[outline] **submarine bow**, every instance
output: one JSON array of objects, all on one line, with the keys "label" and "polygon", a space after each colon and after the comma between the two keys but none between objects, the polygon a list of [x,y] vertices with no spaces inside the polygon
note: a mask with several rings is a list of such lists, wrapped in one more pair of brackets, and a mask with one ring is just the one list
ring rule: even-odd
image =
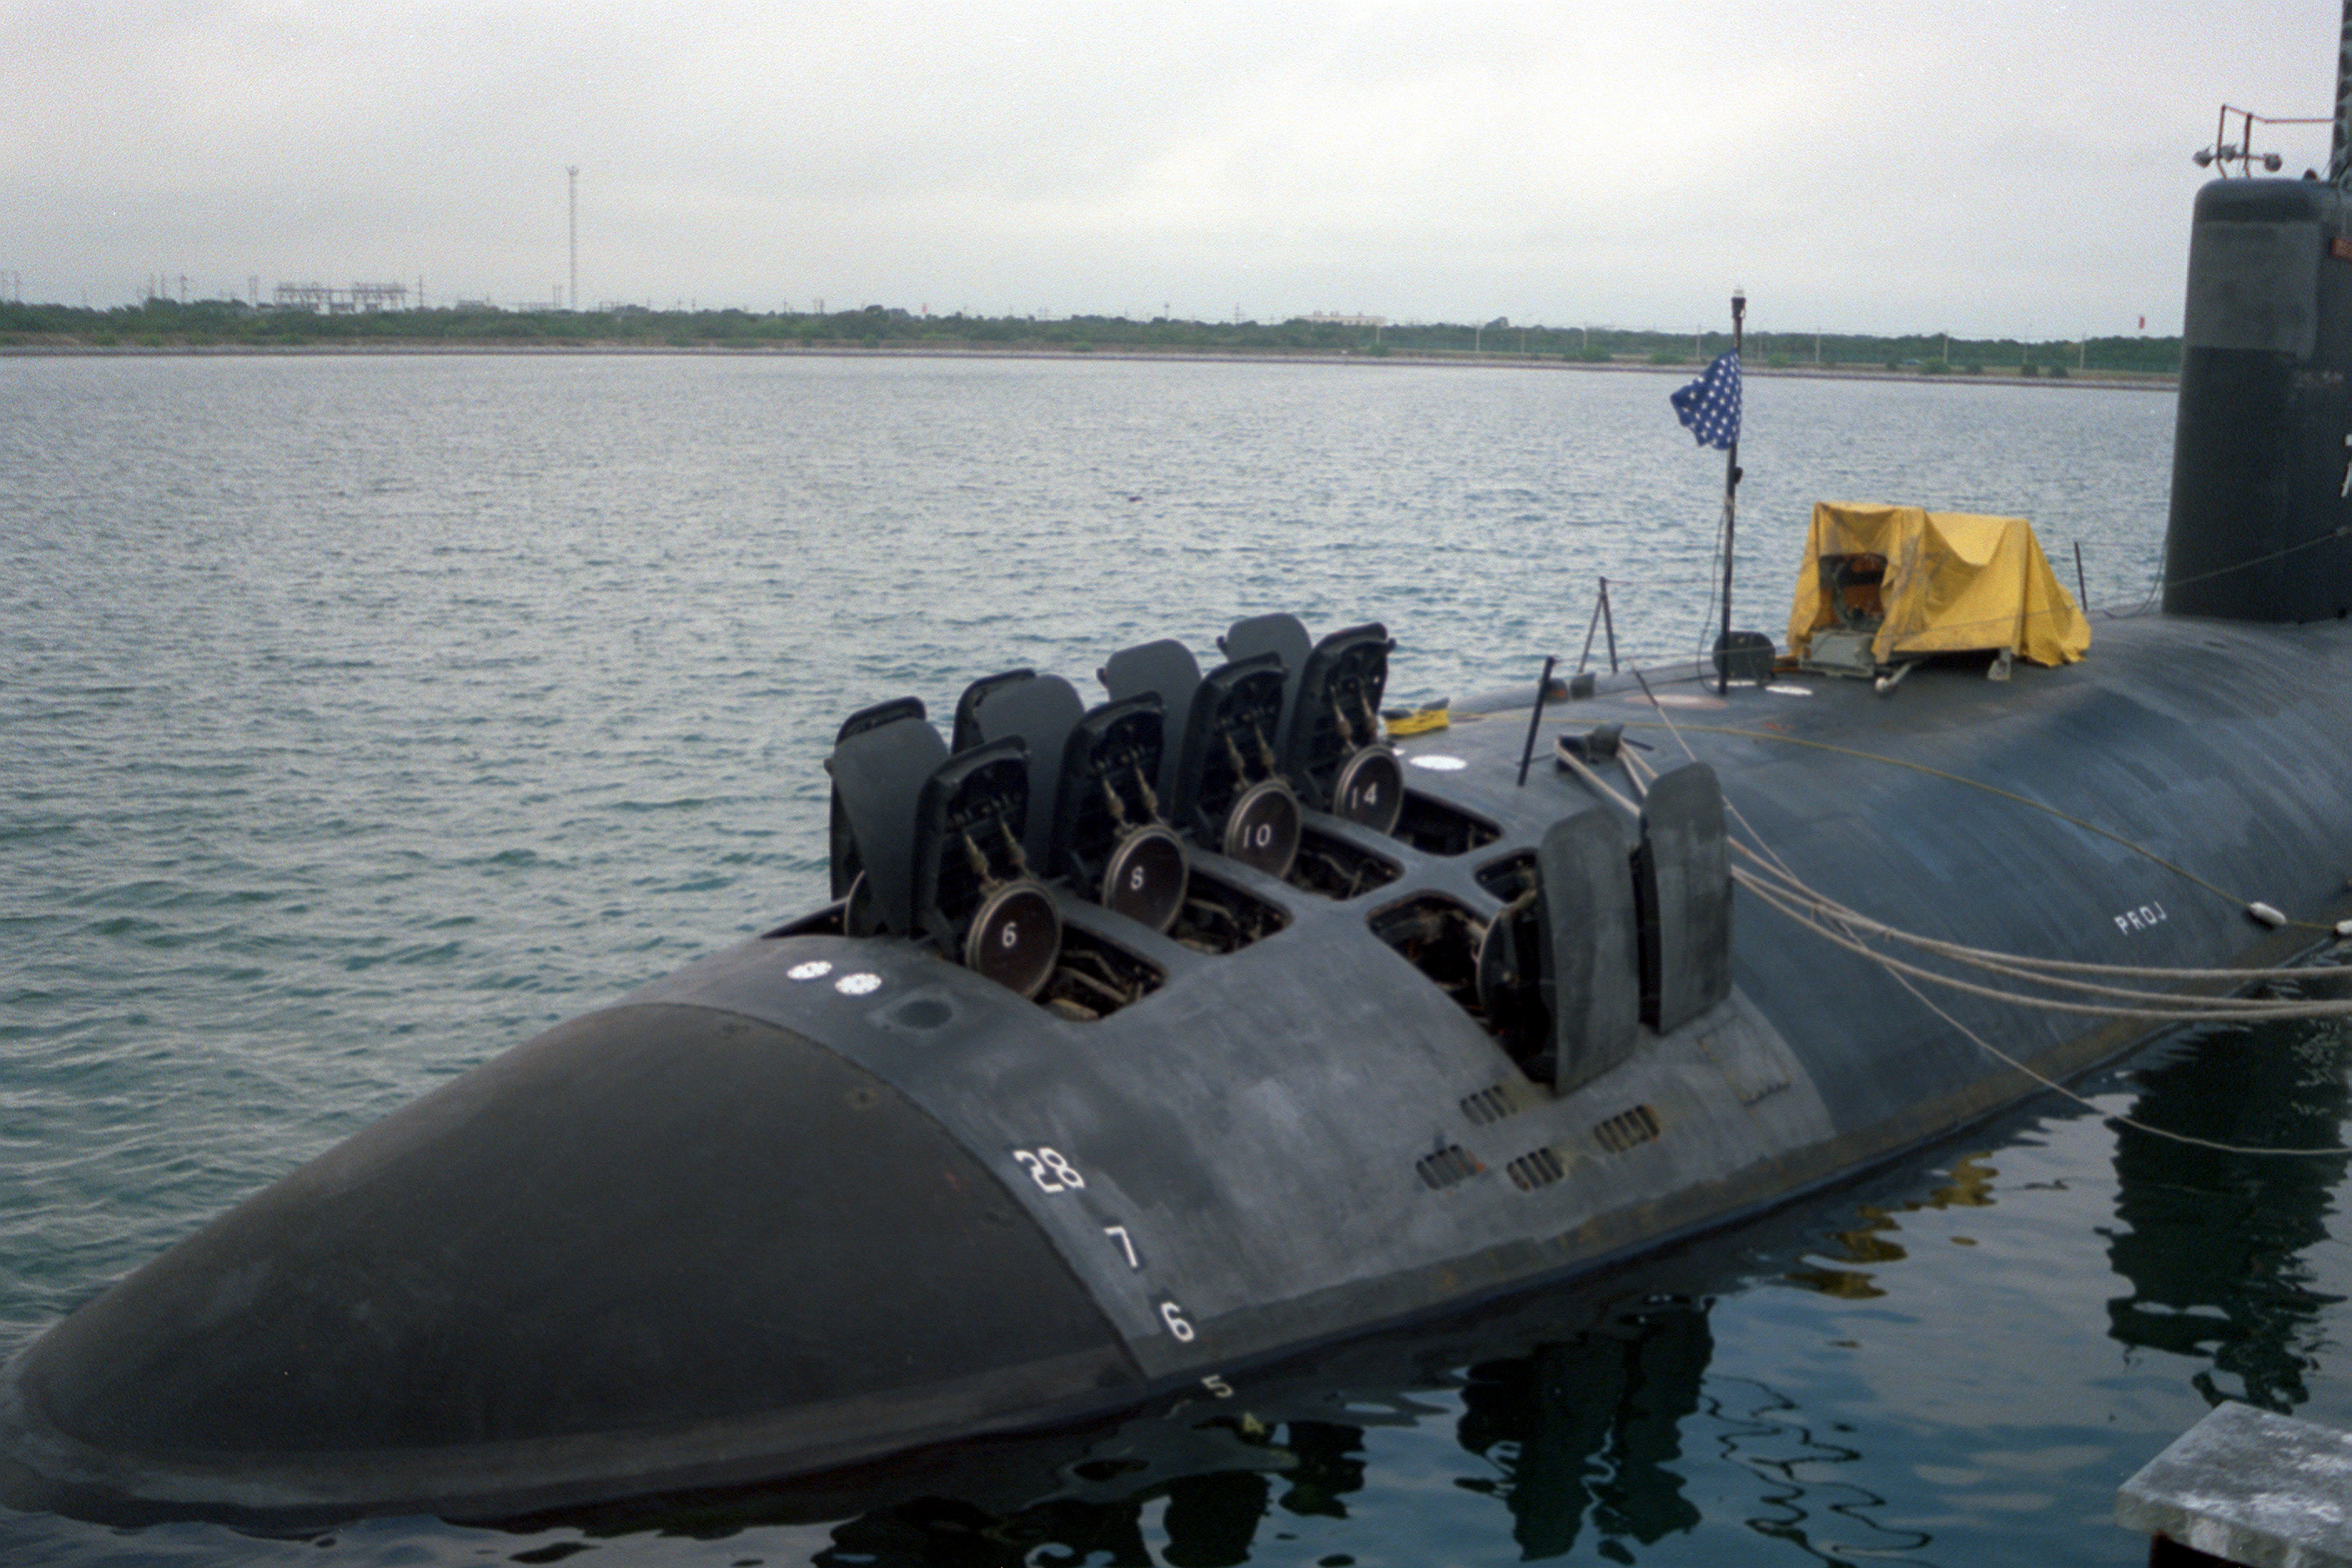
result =
[{"label": "submarine bow", "polygon": [[625,1004],[558,1026],[336,1147],[167,1251],[59,1324],[19,1358],[6,1393],[18,1450],[58,1503],[83,1490],[228,1510],[530,1507],[611,1492],[619,1475],[690,1484],[756,1474],[781,1453],[856,1459],[921,1431],[957,1432],[1139,1381],[1116,1335],[1000,1184],[892,1088],[793,1030],[709,1007]]}]

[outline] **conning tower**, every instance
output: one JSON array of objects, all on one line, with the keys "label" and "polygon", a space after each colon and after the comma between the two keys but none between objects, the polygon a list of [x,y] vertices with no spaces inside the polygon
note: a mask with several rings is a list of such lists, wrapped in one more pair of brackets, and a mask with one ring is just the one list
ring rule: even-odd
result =
[{"label": "conning tower", "polygon": [[[2339,63],[2334,153],[2328,179],[2218,179],[2200,192],[2193,215],[2163,602],[2167,613],[2254,621],[2295,622],[2344,617],[2352,608],[2352,196],[2347,196],[2347,51]],[[2347,5],[2347,50],[2352,50],[2352,5]]]}]

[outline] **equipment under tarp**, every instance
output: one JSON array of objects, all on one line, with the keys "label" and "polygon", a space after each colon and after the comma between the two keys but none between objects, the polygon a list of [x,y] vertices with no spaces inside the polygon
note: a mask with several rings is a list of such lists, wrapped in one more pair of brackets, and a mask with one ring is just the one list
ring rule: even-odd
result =
[{"label": "equipment under tarp", "polygon": [[2025,519],[1927,511],[1915,506],[1816,502],[1802,565],[1797,580],[1789,629],[1790,649],[1802,659],[1812,654],[1816,632],[1866,641],[1870,661],[1883,667],[1904,656],[2004,650],[2052,667],[2081,659],[2090,645],[2089,621],[2058,581]]}]

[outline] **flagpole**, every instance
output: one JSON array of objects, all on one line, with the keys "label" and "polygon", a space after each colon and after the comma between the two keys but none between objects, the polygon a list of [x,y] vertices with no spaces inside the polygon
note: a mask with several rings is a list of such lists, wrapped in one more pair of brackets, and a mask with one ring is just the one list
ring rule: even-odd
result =
[{"label": "flagpole", "polygon": [[[1737,489],[1740,479],[1738,434],[1736,426],[1727,453],[1727,468],[1724,503],[1724,545],[1721,638],[1717,645],[1718,696],[1727,697],[1732,616],[1732,588]],[[1734,330],[1733,353],[1737,357],[1742,346],[1746,299],[1743,290],[1736,289],[1731,299]]]}]

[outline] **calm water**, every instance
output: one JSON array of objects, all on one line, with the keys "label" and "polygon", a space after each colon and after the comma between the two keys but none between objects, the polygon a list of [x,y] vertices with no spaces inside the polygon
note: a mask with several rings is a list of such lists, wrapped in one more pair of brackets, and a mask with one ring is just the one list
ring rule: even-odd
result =
[{"label": "calm water", "polygon": [[[503,357],[0,362],[0,1351],[241,1196],[446,1077],[822,894],[824,752],[845,710],[908,690],[947,710],[966,679],[1024,663],[1085,679],[1112,649],[1168,634],[1202,647],[1236,616],[1287,607],[1318,628],[1378,616],[1401,637],[1392,692],[1419,699],[1530,679],[1548,651],[1575,658],[1603,574],[1629,654],[1686,658],[1704,631],[1722,468],[1673,424],[1661,376],[1405,367]],[[1220,1411],[1147,1412],[1120,1428],[894,1468],[860,1491],[791,1489],[488,1530],[394,1519],[284,1542],[187,1523],[126,1531],[0,1511],[0,1562],[436,1562],[1052,1563],[1764,1563],[1855,1557],[1951,1564],[2135,1562],[2146,1549],[2106,1522],[2116,1485],[2221,1396],[2352,1424],[2352,1257],[2334,1236],[2344,1165],[2188,1154],[2052,1102],[1779,1216],[1622,1274],[1281,1368]],[[2150,393],[1772,380],[1749,384],[1738,620],[1778,632],[1811,500],[1883,499],[2030,515],[2064,571],[2081,542],[2095,604],[2138,604],[2158,564],[2173,403]],[[2182,1040],[2094,1084],[2099,1108],[2254,1142],[2326,1143],[2343,1121],[2352,1035],[2323,1027]]]}]

